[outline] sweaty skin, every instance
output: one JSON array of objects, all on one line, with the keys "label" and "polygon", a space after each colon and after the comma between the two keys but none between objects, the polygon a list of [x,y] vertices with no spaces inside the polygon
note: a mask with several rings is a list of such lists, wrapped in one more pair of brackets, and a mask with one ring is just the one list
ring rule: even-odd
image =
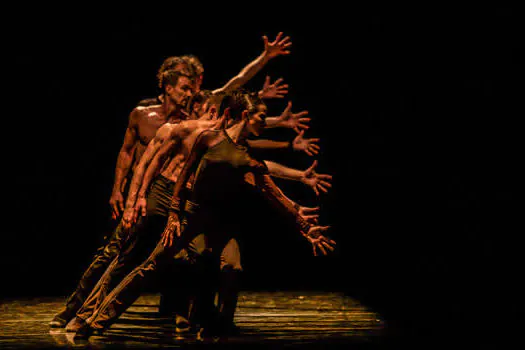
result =
[{"label": "sweaty skin", "polygon": [[124,207],[124,200],[122,196],[122,189],[124,184],[124,180],[130,170],[134,171],[146,148],[149,143],[154,137],[158,129],[167,122],[175,122],[188,118],[187,114],[183,109],[191,96],[191,89],[192,83],[188,78],[183,76],[180,80],[176,87],[169,87],[168,99],[164,100],[163,104],[144,107],[137,107],[130,113],[128,126],[125,133],[124,141],[118,156],[117,161],[114,184],[110,202],[113,211],[112,215],[115,220],[120,214],[119,209],[123,211]]},{"label": "sweaty skin", "polygon": [[190,153],[196,138],[202,131],[213,128],[221,124],[221,120],[188,120],[178,123],[167,123],[160,128],[155,136],[148,146],[135,171],[130,188],[123,221],[124,227],[129,227],[136,221],[138,214],[146,216],[146,192],[155,175],[160,171],[161,175],[174,182],[176,182]]}]

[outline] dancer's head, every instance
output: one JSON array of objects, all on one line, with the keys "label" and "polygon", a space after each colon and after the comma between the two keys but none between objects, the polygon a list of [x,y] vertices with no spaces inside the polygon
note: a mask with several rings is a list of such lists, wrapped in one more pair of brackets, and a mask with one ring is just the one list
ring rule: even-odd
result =
[{"label": "dancer's head", "polygon": [[190,67],[190,63],[186,60],[179,56],[172,56],[165,59],[158,70],[157,77],[159,87],[162,89],[162,77],[164,72],[171,70],[177,71],[192,76],[192,68]]},{"label": "dancer's head", "polygon": [[200,60],[195,56],[190,54],[191,55],[185,55],[181,56],[181,59],[187,64],[190,69],[190,74],[194,77],[195,85],[194,89],[196,93],[198,93],[202,84],[203,78],[204,68]]},{"label": "dancer's head", "polygon": [[193,90],[192,92],[193,82],[191,76],[182,72],[175,70],[166,70],[161,74],[160,79],[160,86],[164,94],[164,97],[179,107],[183,108],[187,105],[189,101],[192,96]]},{"label": "dancer's head", "polygon": [[244,90],[237,90],[226,94],[222,99],[219,110],[219,115],[225,115],[228,119],[228,126],[236,124],[244,121],[246,130],[257,136],[261,133],[266,124],[265,121],[266,117],[267,107],[262,100],[258,97],[256,93],[249,93]]}]

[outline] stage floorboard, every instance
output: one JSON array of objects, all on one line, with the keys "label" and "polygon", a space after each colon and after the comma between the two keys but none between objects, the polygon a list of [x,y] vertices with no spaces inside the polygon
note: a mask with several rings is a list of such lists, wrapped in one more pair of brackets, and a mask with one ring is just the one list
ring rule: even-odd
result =
[{"label": "stage floorboard", "polygon": [[[380,315],[371,311],[355,300],[340,293],[288,291],[284,292],[241,292],[235,320],[241,331],[240,335],[219,340],[229,346],[240,345],[262,344],[271,347],[284,345],[298,347],[337,345],[346,344],[361,345],[371,345],[380,344],[384,338],[386,326]],[[49,329],[48,323],[54,315],[64,304],[66,298],[50,297],[3,300],[1,305],[0,328],[0,348],[67,348],[71,347],[108,348],[137,347],[152,348],[159,347],[178,347],[188,345],[201,345],[203,341],[198,341],[195,336],[176,337],[172,319],[162,318],[156,313],[159,300],[158,294],[148,294],[139,298],[118,321],[102,335],[95,335],[87,340],[74,340],[72,333],[66,333],[64,329]]]}]

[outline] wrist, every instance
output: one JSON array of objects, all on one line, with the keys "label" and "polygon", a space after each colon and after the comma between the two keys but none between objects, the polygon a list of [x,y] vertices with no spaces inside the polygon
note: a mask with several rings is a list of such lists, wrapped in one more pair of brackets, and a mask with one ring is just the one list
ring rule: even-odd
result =
[{"label": "wrist", "polygon": [[305,173],[306,172],[302,172],[299,177],[299,181],[304,184],[308,184],[307,177]]},{"label": "wrist", "polygon": [[112,194],[122,194],[121,187],[121,186],[119,183],[117,186],[116,182],[114,186],[112,189]]},{"label": "wrist", "polygon": [[181,209],[180,206],[180,198],[174,196],[171,201],[169,209],[171,215],[172,212],[177,213],[179,213]]},{"label": "wrist", "polygon": [[262,59],[264,63],[268,62],[272,57],[269,52],[265,50],[262,55]]}]

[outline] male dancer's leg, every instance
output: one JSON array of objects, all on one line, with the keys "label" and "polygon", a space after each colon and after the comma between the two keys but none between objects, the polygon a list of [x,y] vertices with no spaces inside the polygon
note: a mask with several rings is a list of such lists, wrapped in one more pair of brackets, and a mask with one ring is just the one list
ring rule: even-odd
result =
[{"label": "male dancer's leg", "polygon": [[108,236],[104,237],[104,245],[99,248],[93,258],[91,263],[80,279],[75,290],[68,298],[65,306],[59,313],[55,315],[50,324],[51,327],[64,327],[70,320],[74,318],[76,313],[81,307],[108,267],[115,259],[124,244],[128,235],[121,228],[119,224]]},{"label": "male dancer's leg", "polygon": [[166,275],[160,276],[161,290],[161,300],[159,310],[162,314],[175,317],[175,332],[180,333],[189,332],[192,328],[190,321],[190,316],[192,312],[193,301],[196,290],[194,283],[194,277],[197,273],[196,268],[196,260],[198,256],[204,248],[204,240],[203,235],[199,235],[190,242],[189,246],[183,249],[176,254],[174,258],[174,263],[167,268]]},{"label": "male dancer's leg", "polygon": [[106,245],[98,249],[91,263],[82,276],[74,292],[69,297],[66,302],[64,309],[57,314],[50,323],[50,327],[64,327],[75,315],[92,291],[95,286],[106,270],[115,259],[125,242],[128,235],[122,229],[119,225],[108,238]]},{"label": "male dancer's leg", "polygon": [[158,244],[150,255],[146,260],[127,275],[121,281],[107,296],[99,306],[87,320],[85,325],[78,331],[76,337],[82,337],[89,336],[93,330],[104,330],[111,326],[116,320],[140,295],[144,287],[154,279],[158,273],[165,274],[166,268],[172,264],[174,254],[186,246],[191,239],[184,238],[175,243],[175,247],[167,249],[163,246],[162,240],[158,240]]},{"label": "male dancer's leg", "polygon": [[[77,319],[85,320],[90,317],[93,312],[99,305],[106,296],[130,271],[144,260],[154,248],[166,224],[167,216],[167,210],[173,189],[173,183],[160,175],[152,184],[147,200],[147,215],[140,218],[137,224],[135,224],[129,233],[129,237],[119,253],[116,262],[112,264],[100,279],[96,286],[77,313]],[[68,328],[69,331],[75,331],[78,325]]]}]

